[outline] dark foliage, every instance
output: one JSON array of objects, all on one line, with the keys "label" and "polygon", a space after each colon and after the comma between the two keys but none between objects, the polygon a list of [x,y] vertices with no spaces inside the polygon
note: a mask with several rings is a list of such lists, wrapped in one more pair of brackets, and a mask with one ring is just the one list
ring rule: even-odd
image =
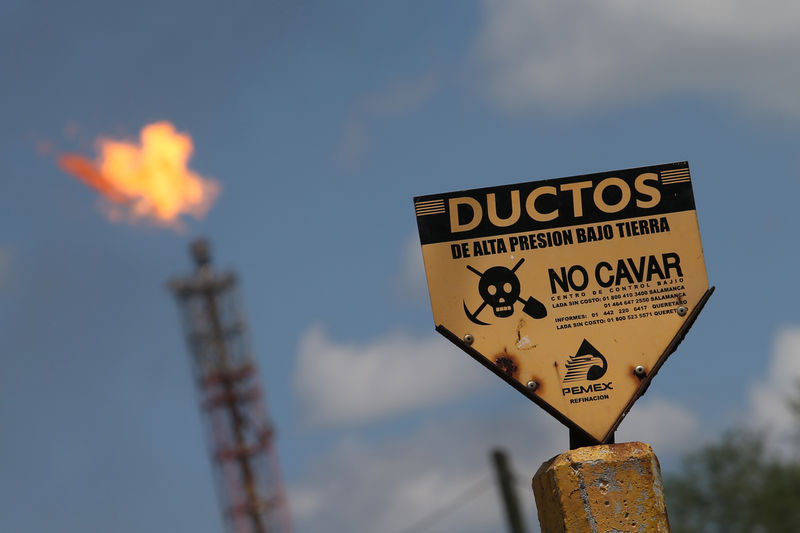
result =
[{"label": "dark foliage", "polygon": [[[769,452],[763,437],[751,431],[740,430],[727,432],[719,440],[687,456],[679,473],[665,477],[665,489],[672,533],[800,533],[800,460],[777,457]],[[800,399],[789,403],[796,415],[800,412]]]}]

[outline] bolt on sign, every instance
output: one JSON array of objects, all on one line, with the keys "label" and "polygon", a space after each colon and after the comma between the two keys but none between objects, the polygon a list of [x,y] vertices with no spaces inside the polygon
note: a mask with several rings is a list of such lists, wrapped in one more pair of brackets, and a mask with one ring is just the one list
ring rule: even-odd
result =
[{"label": "bolt on sign", "polygon": [[584,433],[600,443],[607,442],[636,399],[643,394],[658,369],[677,346],[714,290],[709,288],[687,161],[654,166],[416,197],[414,202],[436,330],[565,424]]}]

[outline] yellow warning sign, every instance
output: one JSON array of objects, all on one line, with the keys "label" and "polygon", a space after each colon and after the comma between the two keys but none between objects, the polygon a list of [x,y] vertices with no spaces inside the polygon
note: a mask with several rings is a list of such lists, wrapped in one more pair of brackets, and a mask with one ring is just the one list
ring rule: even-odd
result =
[{"label": "yellow warning sign", "polygon": [[437,330],[566,424],[580,429],[601,443],[607,440],[668,355],[676,348],[710,294],[687,162],[418,197],[415,206],[434,319]]}]

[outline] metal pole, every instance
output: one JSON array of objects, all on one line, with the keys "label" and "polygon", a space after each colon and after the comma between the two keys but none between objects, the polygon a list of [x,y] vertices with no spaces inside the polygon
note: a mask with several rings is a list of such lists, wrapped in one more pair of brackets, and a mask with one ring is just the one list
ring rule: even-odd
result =
[{"label": "metal pole", "polygon": [[[594,446],[599,443],[592,437],[586,433],[576,428],[570,427],[569,430],[569,449],[574,450],[583,447]],[[613,432],[605,444],[615,444],[615,436]]]},{"label": "metal pole", "polygon": [[502,449],[495,449],[492,453],[492,457],[503,502],[506,513],[510,533],[525,533],[526,531],[520,510],[519,502],[516,493],[513,475],[510,470],[507,454]]}]

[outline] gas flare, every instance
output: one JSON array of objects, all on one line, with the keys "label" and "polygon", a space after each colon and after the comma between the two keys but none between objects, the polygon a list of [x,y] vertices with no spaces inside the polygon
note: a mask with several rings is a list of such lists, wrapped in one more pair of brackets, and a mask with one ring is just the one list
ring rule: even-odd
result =
[{"label": "gas flare", "polygon": [[186,133],[178,132],[171,123],[164,121],[150,124],[142,128],[139,141],[133,142],[102,137],[96,142],[98,154],[94,161],[81,154],[64,154],[59,157],[59,166],[87,185],[95,189],[109,202],[107,213],[112,220],[131,220],[148,219],[160,225],[176,228],[181,226],[180,216],[188,215],[201,219],[207,212],[220,192],[220,186],[217,181],[204,177],[189,169],[188,164],[194,149],[191,137]]}]

